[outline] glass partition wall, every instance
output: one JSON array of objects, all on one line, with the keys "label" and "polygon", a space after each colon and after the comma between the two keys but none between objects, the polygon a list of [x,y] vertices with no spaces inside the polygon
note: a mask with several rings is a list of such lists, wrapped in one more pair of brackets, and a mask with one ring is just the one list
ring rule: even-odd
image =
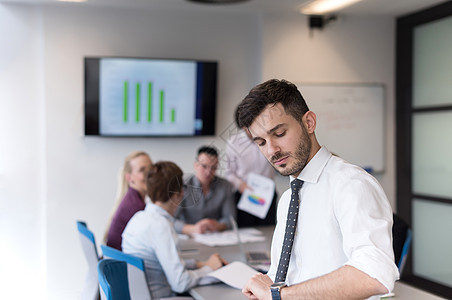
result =
[{"label": "glass partition wall", "polygon": [[398,18],[397,23],[396,86],[397,114],[397,213],[411,224],[413,232],[412,248],[402,280],[449,299],[452,295],[452,70],[452,3],[450,2],[410,15]]}]

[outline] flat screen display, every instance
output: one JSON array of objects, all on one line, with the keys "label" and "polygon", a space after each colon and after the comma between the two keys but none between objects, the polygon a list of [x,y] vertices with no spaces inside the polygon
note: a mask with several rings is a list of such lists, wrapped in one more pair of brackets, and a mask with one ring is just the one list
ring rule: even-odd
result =
[{"label": "flat screen display", "polygon": [[85,73],[85,135],[112,136],[202,136],[215,134],[215,120],[217,81],[217,62],[205,61],[145,58],[103,57],[88,57],[84,59]]}]

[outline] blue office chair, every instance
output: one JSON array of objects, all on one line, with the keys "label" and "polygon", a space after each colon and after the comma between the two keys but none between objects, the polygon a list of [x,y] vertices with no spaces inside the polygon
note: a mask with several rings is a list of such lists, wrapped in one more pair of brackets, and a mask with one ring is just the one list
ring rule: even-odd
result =
[{"label": "blue office chair", "polygon": [[[105,245],[101,245],[102,252],[105,258],[111,258],[117,260],[126,262],[127,264],[128,283],[130,294],[131,300],[152,300],[145,271],[144,263],[142,259],[132,255],[123,252],[113,248]],[[158,300],[192,300],[192,297],[165,297]]]},{"label": "blue office chair", "polygon": [[409,252],[411,246],[412,236],[412,232],[407,222],[406,222],[401,218],[395,214],[393,214],[393,226],[392,230],[393,236],[393,245],[395,260],[397,266],[401,275],[403,271],[406,261],[408,252]]},{"label": "blue office chair", "polygon": [[101,259],[98,264],[98,278],[99,282],[101,299],[104,300],[131,300],[130,296],[128,283],[127,270],[127,263],[123,261],[120,261],[112,259]]},{"label": "blue office chair", "polygon": [[[393,214],[393,225],[392,229],[393,239],[393,247],[395,262],[398,268],[400,276],[401,278],[403,270],[411,244],[412,234],[411,230],[407,222],[395,214]],[[394,297],[395,295],[392,291],[387,294],[380,296],[381,299]]]},{"label": "blue office chair", "polygon": [[407,255],[411,246],[412,236],[412,231],[409,227],[407,230],[407,232],[405,242],[404,242],[400,258],[397,266],[399,270],[399,272],[401,275],[407,259]]},{"label": "blue office chair", "polygon": [[83,251],[85,255],[88,265],[88,272],[85,279],[84,286],[82,292],[81,298],[89,300],[99,300],[99,289],[97,271],[97,265],[99,260],[99,256],[97,250],[94,234],[88,229],[86,223],[82,221],[77,221],[77,227]]},{"label": "blue office chair", "polygon": [[111,247],[105,245],[101,245],[102,252],[105,258],[111,258],[116,260],[123,261],[127,263],[127,270],[129,287],[130,295],[132,300],[151,300],[151,297],[147,281],[143,260],[139,258],[129,254],[124,253],[118,250]]}]

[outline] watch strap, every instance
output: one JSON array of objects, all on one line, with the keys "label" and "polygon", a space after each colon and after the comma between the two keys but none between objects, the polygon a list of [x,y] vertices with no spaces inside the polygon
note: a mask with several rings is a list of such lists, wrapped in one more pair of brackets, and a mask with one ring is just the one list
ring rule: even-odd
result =
[{"label": "watch strap", "polygon": [[271,290],[272,300],[281,300],[280,293],[280,288],[271,288]]},{"label": "watch strap", "polygon": [[281,300],[281,295],[279,293],[279,288],[273,288],[272,290],[271,288],[272,294],[272,300]]}]

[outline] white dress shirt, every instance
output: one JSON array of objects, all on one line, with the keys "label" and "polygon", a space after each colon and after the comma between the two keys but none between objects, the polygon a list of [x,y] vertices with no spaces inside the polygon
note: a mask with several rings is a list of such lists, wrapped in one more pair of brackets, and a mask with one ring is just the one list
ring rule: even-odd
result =
[{"label": "white dress shirt", "polygon": [[158,299],[169,296],[174,296],[173,291],[181,293],[196,285],[200,277],[201,277],[212,271],[211,267],[206,266],[196,270],[188,270],[188,268],[195,268],[195,262],[191,260],[191,266],[186,262],[181,259],[178,247],[178,237],[173,225],[174,218],[165,210],[152,203],[146,205],[145,210],[137,212],[129,221],[122,235],[122,249],[124,253],[128,253],[143,259],[149,287],[151,293],[152,299]]},{"label": "white dress shirt", "polygon": [[246,182],[247,180],[248,174],[252,172],[266,177],[272,179],[274,179],[275,172],[272,166],[261,152],[256,144],[246,135],[245,131],[241,130],[238,134],[231,136],[228,140],[226,147],[227,163],[225,175],[225,178],[231,182],[236,190],[238,190],[242,181]]},{"label": "white dress shirt", "polygon": [[[305,182],[300,191],[300,205],[296,231],[286,282],[290,286],[329,273],[345,265],[352,266],[375,278],[391,291],[399,275],[395,264],[392,243],[392,210],[385,194],[376,179],[360,168],[349,163],[338,157],[332,155],[326,148],[322,147],[297,177]],[[282,196],[278,205],[277,222],[272,242],[271,253],[271,265],[268,274],[274,281],[278,265],[285,231],[286,221],[291,192],[289,188]]]}]

